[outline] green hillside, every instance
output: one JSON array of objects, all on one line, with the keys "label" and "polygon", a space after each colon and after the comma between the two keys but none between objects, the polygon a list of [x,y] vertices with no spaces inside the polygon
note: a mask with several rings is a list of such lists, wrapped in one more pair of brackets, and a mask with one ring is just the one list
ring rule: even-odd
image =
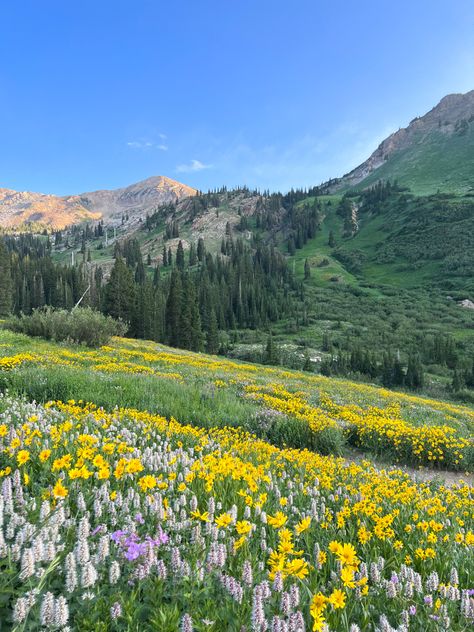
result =
[{"label": "green hillside", "polygon": [[358,187],[364,188],[381,180],[397,181],[419,195],[429,195],[439,191],[465,193],[474,192],[474,120],[452,134],[447,134],[440,131],[434,131],[427,136],[420,134],[410,146],[395,152],[387,161],[359,183]]}]

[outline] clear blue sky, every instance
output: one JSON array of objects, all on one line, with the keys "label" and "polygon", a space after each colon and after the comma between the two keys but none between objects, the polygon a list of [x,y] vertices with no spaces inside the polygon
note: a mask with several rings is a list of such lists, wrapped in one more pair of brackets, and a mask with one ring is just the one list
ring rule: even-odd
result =
[{"label": "clear blue sky", "polygon": [[285,190],[293,186],[308,186],[345,173],[366,158],[386,135],[432,107],[446,94],[474,89],[474,3],[470,0],[283,0],[111,0],[4,0],[0,5],[0,187],[65,194],[123,186],[153,175],[166,175],[205,190],[225,184]]}]

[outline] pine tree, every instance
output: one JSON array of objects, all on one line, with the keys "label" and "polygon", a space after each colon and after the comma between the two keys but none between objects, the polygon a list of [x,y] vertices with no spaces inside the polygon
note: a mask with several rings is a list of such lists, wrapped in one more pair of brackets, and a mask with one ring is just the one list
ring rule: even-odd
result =
[{"label": "pine tree", "polygon": [[218,324],[215,310],[211,309],[208,320],[208,327],[206,337],[206,349],[207,353],[212,354],[217,354],[219,349],[219,341]]},{"label": "pine tree", "polygon": [[165,329],[167,342],[172,346],[180,346],[180,328],[182,304],[182,290],[181,275],[177,269],[173,269],[170,280],[170,287],[166,303],[165,318]]},{"label": "pine tree", "polygon": [[307,280],[309,279],[311,275],[311,271],[309,261],[306,257],[304,267],[304,276],[305,280]]},{"label": "pine tree", "polygon": [[193,287],[192,298],[191,310],[190,327],[190,350],[198,352],[203,350],[204,337],[201,325],[201,321],[198,303],[195,294]]},{"label": "pine tree", "polygon": [[329,247],[334,248],[336,244],[334,233],[331,229],[329,233],[328,243]]},{"label": "pine tree", "polygon": [[177,267],[181,270],[184,270],[185,264],[184,250],[183,245],[181,239],[178,244],[177,250],[176,253],[176,263]]},{"label": "pine tree", "polygon": [[405,379],[405,374],[402,367],[400,360],[396,358],[393,365],[393,384],[397,386],[403,386]]},{"label": "pine tree", "polygon": [[159,287],[161,278],[160,268],[158,264],[157,263],[155,270],[154,269],[153,281],[153,285],[155,289]]},{"label": "pine tree", "polygon": [[327,352],[331,352],[332,350],[332,345],[329,334],[326,330],[323,334],[322,341],[322,351]]},{"label": "pine tree", "polygon": [[407,387],[413,390],[419,389],[423,386],[424,382],[423,368],[420,360],[419,356],[414,354],[410,354],[408,361],[407,370],[405,379],[405,383]]},{"label": "pine tree", "polygon": [[203,262],[205,258],[205,253],[206,255],[204,241],[201,236],[198,240],[197,249],[197,257],[200,262]]},{"label": "pine tree", "polygon": [[134,315],[135,307],[135,286],[132,272],[126,265],[121,256],[118,256],[115,261],[110,278],[105,288],[104,307],[105,313],[129,323],[131,323]]},{"label": "pine tree", "polygon": [[143,261],[140,257],[140,259],[137,265],[135,273],[135,281],[138,285],[142,285],[145,283],[146,277],[145,267],[144,266]]},{"label": "pine tree", "polygon": [[306,371],[311,372],[313,369],[311,360],[309,352],[306,349],[304,356],[303,372],[304,371]]},{"label": "pine tree", "polygon": [[451,384],[451,390],[455,393],[459,392],[463,387],[464,385],[464,381],[462,376],[459,371],[455,368],[453,374],[453,376]]},{"label": "pine tree", "polygon": [[264,359],[264,363],[273,365],[278,364],[279,360],[279,351],[277,346],[274,342],[272,334],[269,334],[266,345]]},{"label": "pine tree", "polygon": [[10,256],[4,243],[0,240],[0,316],[5,316],[10,313],[12,304],[12,288],[11,269]]},{"label": "pine tree", "polygon": [[197,259],[196,248],[194,244],[195,243],[191,243],[189,251],[189,267],[194,267],[197,263]]}]

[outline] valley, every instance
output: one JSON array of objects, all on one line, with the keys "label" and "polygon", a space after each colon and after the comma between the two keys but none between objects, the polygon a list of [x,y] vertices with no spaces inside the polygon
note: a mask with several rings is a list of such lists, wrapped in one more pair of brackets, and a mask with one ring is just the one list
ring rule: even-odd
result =
[{"label": "valley", "polygon": [[65,197],[0,190],[0,630],[74,632],[163,631],[231,632],[382,631],[468,630],[472,622],[474,363],[474,193],[471,167],[474,120],[472,93],[447,96],[436,108],[386,140],[369,160],[342,179],[284,193],[225,187],[204,193],[160,175],[119,189]]}]

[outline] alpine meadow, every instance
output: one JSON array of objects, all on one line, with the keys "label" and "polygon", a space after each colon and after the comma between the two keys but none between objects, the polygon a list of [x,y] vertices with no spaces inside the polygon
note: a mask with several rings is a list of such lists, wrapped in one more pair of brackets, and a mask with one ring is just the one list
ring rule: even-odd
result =
[{"label": "alpine meadow", "polygon": [[210,0],[199,3],[130,2],[34,3],[1,7],[6,36],[1,40],[0,161],[0,632],[467,632],[474,628],[474,91],[472,87],[474,10],[470,1],[380,5],[364,0],[356,7],[323,2],[243,1],[232,7]]}]

